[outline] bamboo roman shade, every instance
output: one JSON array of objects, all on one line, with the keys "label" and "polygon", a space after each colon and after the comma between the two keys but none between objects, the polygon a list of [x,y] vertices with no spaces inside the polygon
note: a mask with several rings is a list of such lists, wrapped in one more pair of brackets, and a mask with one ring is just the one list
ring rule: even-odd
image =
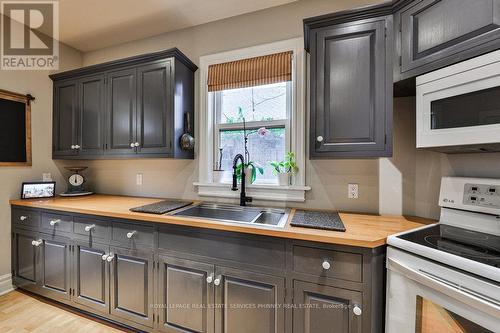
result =
[{"label": "bamboo roman shade", "polygon": [[210,65],[208,69],[208,91],[211,92],[223,90],[249,87],[254,86],[283,82],[292,80],[292,51],[279,53],[213,65]]}]

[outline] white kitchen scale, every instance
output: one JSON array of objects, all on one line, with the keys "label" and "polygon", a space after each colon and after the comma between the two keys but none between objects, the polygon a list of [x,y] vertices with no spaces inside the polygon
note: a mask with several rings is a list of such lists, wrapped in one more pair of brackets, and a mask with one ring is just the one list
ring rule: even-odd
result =
[{"label": "white kitchen scale", "polygon": [[60,194],[60,196],[67,197],[84,196],[93,194],[93,192],[84,190],[84,184],[86,181],[84,177],[79,173],[84,170],[88,167],[66,167],[66,169],[73,172],[68,179],[68,187],[66,192]]}]

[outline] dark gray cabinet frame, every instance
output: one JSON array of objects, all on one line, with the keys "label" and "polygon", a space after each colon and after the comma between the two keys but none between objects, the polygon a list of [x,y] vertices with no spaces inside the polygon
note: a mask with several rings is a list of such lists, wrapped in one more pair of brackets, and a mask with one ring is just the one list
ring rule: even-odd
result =
[{"label": "dark gray cabinet frame", "polygon": [[[194,158],[194,151],[182,150],[179,143],[180,138],[184,132],[184,114],[189,112],[191,120],[195,119],[194,114],[194,73],[197,69],[196,65],[177,49],[173,49],[137,56],[50,75],[54,83],[53,142],[53,159],[105,159],[128,158],[181,158],[190,159]],[[121,90],[112,89],[116,81],[128,75],[130,86],[128,90],[121,84]],[[126,117],[130,117],[129,132],[121,132],[123,126],[116,126],[115,121],[124,121]],[[99,89],[90,90],[86,95],[84,87],[91,84],[99,84]],[[84,138],[95,138],[90,146]],[[80,149],[71,149],[71,145],[79,145]],[[131,147],[137,141],[139,146]],[[87,115],[95,118],[83,118]],[[121,107],[129,103],[129,107]]]},{"label": "dark gray cabinet frame", "polygon": [[[352,318],[352,308],[348,307],[340,313],[335,309],[338,318],[348,318],[348,322],[339,323],[338,327],[349,327],[349,333],[383,332],[385,293],[384,267],[385,247],[371,249],[310,242],[205,229],[117,219],[98,216],[12,206],[12,270],[14,285],[107,320],[147,332],[182,332],[186,331],[220,333],[232,328],[236,321],[258,321],[252,325],[264,332],[301,333],[305,327],[294,324],[294,318],[304,315],[293,307],[301,301],[303,292],[312,290],[320,300],[342,299],[347,305],[357,304],[362,308],[363,316]],[[41,249],[31,246],[31,240],[47,239],[67,247],[70,267],[61,267],[61,273],[69,274],[69,295],[46,293],[41,283],[40,267]],[[177,273],[170,282],[176,288],[193,288],[193,292],[173,295],[175,301],[188,302],[204,299],[207,304],[222,304],[230,302],[256,302],[277,303],[279,307],[248,312],[209,307],[193,316],[196,320],[194,327],[183,327],[190,312],[167,314],[161,305],[165,303],[168,290],[166,271],[169,267]],[[16,218],[22,213],[40,221],[41,216],[64,216],[66,221],[72,221],[72,230],[42,230],[39,224],[19,225]],[[337,274],[307,269],[325,259],[331,260],[335,269],[337,260],[340,267],[350,267],[349,272]],[[78,275],[78,252],[80,248],[88,253],[84,263],[88,269],[99,267],[93,274]],[[115,285],[120,269],[116,270],[116,258],[121,256],[125,264],[121,269],[132,273],[120,277],[125,286]],[[123,238],[124,232],[133,228],[143,237],[136,242]],[[97,227],[94,233],[83,234],[83,226],[95,223]],[[221,285],[207,284],[205,278],[213,274],[213,279],[220,277]],[[19,261],[20,257],[27,268],[28,279],[20,272]],[[116,256],[111,262],[103,261],[99,255],[112,253]],[[328,324],[328,318],[335,313],[315,313]],[[124,293],[124,301],[121,305],[116,302],[117,293]],[[137,292],[140,304],[130,303]],[[307,286],[307,290],[296,287]],[[82,282],[86,289],[81,291]],[[20,238],[22,246],[18,246]]]}]

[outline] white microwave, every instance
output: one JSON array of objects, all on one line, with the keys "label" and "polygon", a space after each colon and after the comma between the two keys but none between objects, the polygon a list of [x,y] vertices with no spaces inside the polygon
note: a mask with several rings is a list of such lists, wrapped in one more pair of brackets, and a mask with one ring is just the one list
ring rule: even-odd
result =
[{"label": "white microwave", "polygon": [[450,153],[500,151],[500,50],[499,50],[420,76],[416,78],[416,140],[417,148],[429,148],[433,150]]}]

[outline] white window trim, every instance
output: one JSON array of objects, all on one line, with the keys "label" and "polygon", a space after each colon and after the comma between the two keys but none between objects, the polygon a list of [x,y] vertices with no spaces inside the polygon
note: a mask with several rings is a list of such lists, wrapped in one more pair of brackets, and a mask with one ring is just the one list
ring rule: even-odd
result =
[{"label": "white window trim", "polygon": [[311,189],[305,183],[305,161],[306,157],[305,144],[306,111],[305,100],[305,91],[306,87],[305,72],[305,53],[303,47],[303,38],[295,38],[288,40],[281,41],[230,51],[200,57],[199,67],[200,73],[200,107],[199,122],[200,126],[199,153],[199,181],[193,184],[198,187],[198,195],[205,196],[231,198],[239,198],[239,192],[231,191],[229,184],[213,183],[215,119],[215,115],[212,108],[213,102],[209,100],[210,96],[207,85],[208,69],[210,65],[288,51],[293,51],[292,70],[292,113],[290,131],[291,135],[290,148],[296,155],[296,161],[300,171],[293,177],[292,186],[253,184],[247,186],[247,194],[257,200],[290,201],[301,202],[305,201],[305,192]]}]

